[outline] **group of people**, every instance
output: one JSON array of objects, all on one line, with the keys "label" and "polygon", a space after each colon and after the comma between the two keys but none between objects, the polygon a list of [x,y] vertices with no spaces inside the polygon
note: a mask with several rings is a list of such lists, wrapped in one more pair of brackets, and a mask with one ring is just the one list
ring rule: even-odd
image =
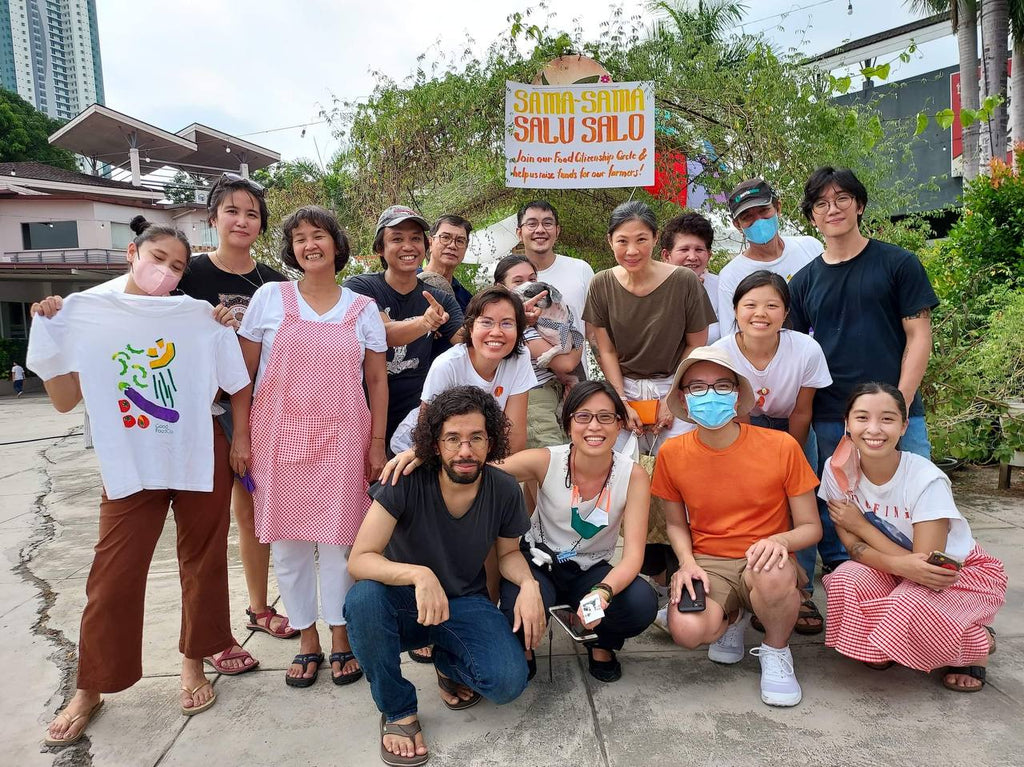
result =
[{"label": "group of people", "polygon": [[[145,576],[169,507],[175,513],[182,592],[182,714],[198,715],[217,700],[202,666],[230,676],[256,669],[259,661],[235,642],[229,617],[226,546],[230,509],[234,509],[248,594],[245,628],[299,643],[284,682],[294,688],[311,687],[323,668],[339,686],[367,678],[380,715],[380,756],[390,766],[427,762],[415,688],[402,674],[401,654],[435,666],[440,697],[450,710],[516,699],[533,677],[550,607],[571,604],[593,678],[611,684],[623,675],[616,651],[656,621],[687,649],[707,644],[712,662],[739,663],[748,622],[762,631],[760,696],[767,705],[795,706],[803,697],[788,644],[791,633],[825,633],[825,644],[876,669],[898,664],[923,671],[942,668],[945,687],[968,692],[981,689],[1007,581],[1001,564],[978,546],[953,500],[950,482],[930,463],[919,388],[930,350],[930,312],[938,302],[915,255],[861,234],[867,191],[851,171],[824,167],[807,179],[801,209],[823,239],[780,235],[780,200],[764,179],[744,181],[727,198],[731,219],[748,244],[717,276],[708,271],[714,231],[703,215],[685,212],[661,227],[644,202],[626,202],[611,212],[607,240],[617,265],[596,275],[585,261],[558,254],[559,214],[546,200],[528,201],[516,217],[523,252],[499,260],[492,285],[473,294],[453,276],[467,251],[472,225],[456,214],[431,222],[401,204],[380,213],[372,246],[382,270],[336,282],[349,257],[349,242],[331,211],[302,206],[282,223],[281,260],[302,278],[293,280],[251,258],[251,245],[269,223],[263,188],[248,179],[225,173],[209,194],[209,216],[219,235],[217,251],[192,257],[184,234],[136,218],[127,275],[65,299],[53,296],[33,305],[28,367],[40,376],[55,407],[65,412],[85,400],[103,480],[99,532],[82,621],[76,694],[47,728],[47,745],[78,741],[107,693],[126,689],[140,679]],[[827,596],[827,626],[811,596],[819,554]],[[286,615],[273,609],[267,591],[271,555]],[[332,629],[327,659],[316,629],[321,618]],[[601,373],[585,370],[588,341]]]}]

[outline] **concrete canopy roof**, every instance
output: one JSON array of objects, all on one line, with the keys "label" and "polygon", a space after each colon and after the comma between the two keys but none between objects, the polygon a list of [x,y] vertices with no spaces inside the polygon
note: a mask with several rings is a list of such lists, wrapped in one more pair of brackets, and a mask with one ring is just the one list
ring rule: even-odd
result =
[{"label": "concrete canopy roof", "polygon": [[246,162],[250,171],[266,168],[280,160],[280,154],[275,152],[201,124],[194,123],[176,134],[194,143],[198,147],[188,162],[194,166],[223,167],[230,160],[228,164],[236,165],[240,162]]}]

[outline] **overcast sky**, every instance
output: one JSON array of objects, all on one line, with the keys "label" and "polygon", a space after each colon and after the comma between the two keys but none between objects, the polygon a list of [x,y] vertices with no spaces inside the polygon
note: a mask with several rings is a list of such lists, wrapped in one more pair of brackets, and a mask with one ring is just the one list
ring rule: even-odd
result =
[{"label": "overcast sky", "polygon": [[[374,70],[400,81],[414,71],[420,53],[463,51],[468,34],[478,55],[508,27],[507,15],[535,4],[525,0],[521,4],[480,0],[375,3],[362,0],[195,0],[97,0],[106,105],[173,132],[196,121],[280,152],[284,160],[305,157],[326,161],[340,147],[325,124],[308,125],[304,138],[298,125],[320,121],[319,110],[330,105],[333,97],[351,100],[365,97],[374,90]],[[846,13],[849,0],[747,0],[746,31],[763,32],[779,46],[817,54],[847,41],[882,31],[914,19],[899,0],[852,0],[853,14]],[[571,29],[574,18],[594,37],[610,12],[594,0],[550,0],[561,26]],[[893,70],[892,80],[956,63],[955,40],[950,37],[925,45],[912,63]],[[644,1],[624,0],[625,12],[651,18]]]}]

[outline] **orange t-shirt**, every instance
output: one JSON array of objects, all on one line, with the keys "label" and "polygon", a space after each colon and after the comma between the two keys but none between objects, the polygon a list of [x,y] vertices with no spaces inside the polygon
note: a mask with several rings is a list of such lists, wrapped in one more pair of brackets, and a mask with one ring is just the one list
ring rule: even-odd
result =
[{"label": "orange t-shirt", "polygon": [[670,501],[683,502],[686,506],[694,553],[740,559],[752,543],[760,539],[793,529],[788,499],[813,490],[819,483],[797,442],[787,433],[740,423],[741,433],[734,443],[724,450],[714,450],[701,443],[695,430],[666,441],[658,452],[651,490],[652,494]]}]

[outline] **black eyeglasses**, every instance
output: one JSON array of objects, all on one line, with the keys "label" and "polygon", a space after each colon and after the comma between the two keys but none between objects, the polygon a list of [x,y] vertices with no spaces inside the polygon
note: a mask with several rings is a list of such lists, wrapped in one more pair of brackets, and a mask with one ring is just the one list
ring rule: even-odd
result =
[{"label": "black eyeglasses", "polygon": [[245,187],[251,192],[260,196],[263,196],[265,192],[265,187],[253,180],[234,173],[226,172],[222,174],[218,183],[227,183],[235,185],[241,185]]},{"label": "black eyeglasses", "polygon": [[619,416],[616,413],[605,411],[594,413],[587,411],[576,411],[570,416],[573,421],[581,425],[588,425],[595,417],[599,424],[606,425],[612,424],[619,420]]},{"label": "black eyeglasses", "polygon": [[738,386],[736,382],[726,379],[721,379],[711,384],[703,382],[693,382],[679,387],[683,390],[694,396],[700,397],[706,395],[708,391],[712,389],[719,394],[728,394],[737,390]]}]

